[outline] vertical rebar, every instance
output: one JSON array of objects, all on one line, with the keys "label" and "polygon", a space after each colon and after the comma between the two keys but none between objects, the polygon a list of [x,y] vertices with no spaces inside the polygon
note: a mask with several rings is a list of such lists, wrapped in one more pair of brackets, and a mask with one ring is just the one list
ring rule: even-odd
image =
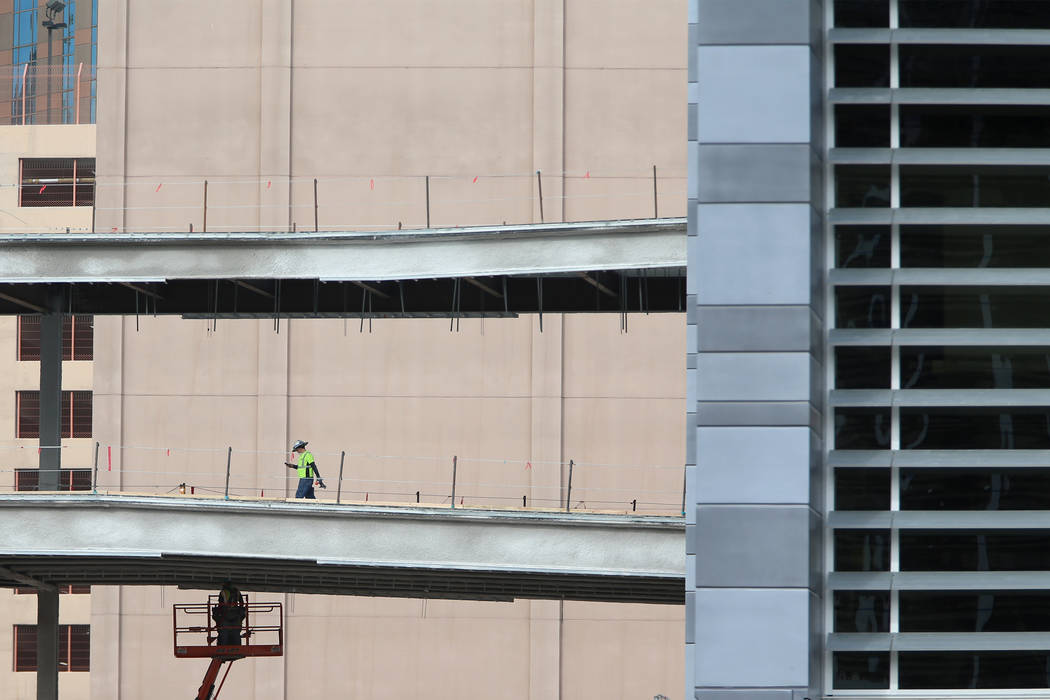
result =
[{"label": "vertical rebar", "polygon": [[682,505],[681,512],[682,516],[685,516],[686,508],[686,498],[687,476],[687,468],[683,466],[683,478],[682,501]]},{"label": "vertical rebar", "polygon": [[657,184],[657,169],[655,165],[653,165],[653,194],[654,214],[654,218],[659,218],[658,213],[658,207]]},{"label": "vertical rebar", "polygon": [[544,222],[543,199],[542,193],[542,189],[541,170],[536,171],[538,190],[540,220],[542,224]]},{"label": "vertical rebar", "polygon": [[207,231],[207,217],[208,195],[208,181],[204,179],[203,206],[203,218],[202,231],[205,232]]},{"label": "vertical rebar", "polygon": [[425,190],[426,212],[426,228],[430,229],[431,225],[430,206],[430,177],[428,174],[425,178]]},{"label": "vertical rebar", "polygon": [[343,474],[344,463],[346,451],[342,451],[340,460],[339,475],[337,483],[337,504],[339,504],[341,499],[341,485]]},{"label": "vertical rebar", "polygon": [[570,459],[569,466],[566,500],[566,512],[570,512],[571,498],[571,493],[574,461]]},{"label": "vertical rebar", "polygon": [[229,500],[229,490],[230,472],[232,453],[232,446],[228,446],[228,452],[226,470],[226,474],[225,489],[224,496],[225,500]]},{"label": "vertical rebar", "polygon": [[314,211],[315,228],[315,232],[318,232],[318,182],[317,178],[314,178],[313,183]]},{"label": "vertical rebar", "polygon": [[457,456],[453,456],[453,461],[452,489],[451,496],[451,506],[454,510],[455,506],[455,498],[456,480],[457,464],[458,460]]},{"label": "vertical rebar", "polygon": [[99,451],[100,445],[98,441],[96,441],[94,455],[94,466],[92,488],[92,492],[97,495],[97,477],[98,471]]}]

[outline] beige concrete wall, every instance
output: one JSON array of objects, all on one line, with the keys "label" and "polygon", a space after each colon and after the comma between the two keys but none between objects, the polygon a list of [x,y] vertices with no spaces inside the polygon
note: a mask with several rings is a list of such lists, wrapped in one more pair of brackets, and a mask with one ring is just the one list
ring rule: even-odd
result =
[{"label": "beige concrete wall", "polygon": [[[204,321],[141,317],[136,332],[134,318],[99,318],[96,323],[95,393],[97,439],[114,446],[114,472],[103,472],[99,481],[134,490],[168,490],[190,478],[206,488],[221,488],[226,445],[234,446],[234,487],[283,495],[295,488],[280,463],[292,438],[307,438],[333,488],[338,454],[399,455],[404,459],[351,458],[346,471],[371,491],[370,500],[411,500],[416,489],[446,493],[452,454],[462,457],[457,488],[467,503],[520,504],[520,497],[561,499],[564,493],[566,469],[544,461],[595,463],[575,471],[573,502],[627,509],[630,497],[664,503],[664,512],[677,512],[681,489],[684,383],[684,318],[679,314],[630,315],[625,335],[616,316],[547,315],[540,334],[537,318],[466,320],[452,333],[446,320],[374,321],[372,334],[340,321],[285,320],[278,335],[269,321],[220,321],[214,333]],[[677,607],[516,601],[495,603],[282,596],[288,611],[288,653],[285,659],[242,662],[231,674],[231,697],[280,698],[350,697],[393,698],[421,692],[441,699],[473,694],[498,698],[647,698],[677,686],[682,670],[683,608]],[[155,686],[190,691],[206,664],[171,659],[168,614],[173,600],[193,600],[194,594],[164,589],[123,587],[96,591],[92,613],[94,636],[92,679],[94,697],[135,697]]]},{"label": "beige concrete wall", "polygon": [[208,179],[209,230],[313,226],[313,178],[317,178],[320,227],[370,229],[423,226],[426,218],[424,175],[431,175],[431,222],[436,225],[539,221],[535,171],[543,170],[544,218],[549,221],[647,217],[653,215],[652,166],[658,167],[661,216],[682,216],[685,210],[685,51],[685,1],[591,0],[461,0],[445,3],[411,0],[354,3],[259,0],[222,8],[204,0],[170,4],[101,0],[99,36],[99,226],[106,228],[182,228],[203,226],[203,180]]},{"label": "beige concrete wall", "polygon": [[95,125],[20,126],[1,125],[0,130],[0,182],[8,186],[0,187],[0,233],[31,231],[63,231],[66,227],[73,231],[90,231],[92,219],[92,207],[19,207],[19,188],[12,185],[20,181],[19,159],[24,158],[49,157],[95,157]]},{"label": "beige concrete wall", "polygon": [[[227,6],[210,2],[152,3],[100,0],[97,229],[201,229],[205,178],[208,182],[208,230],[312,226],[312,179],[317,177],[321,228],[421,227],[426,217],[423,175],[431,175],[431,219],[434,225],[539,221],[535,171],[542,170],[546,221],[651,216],[653,165],[659,172],[660,215],[685,213],[685,1],[591,0],[390,0],[358,3],[261,0]],[[626,509],[633,497],[675,513],[680,496],[684,443],[684,317],[632,315],[625,336],[616,316],[546,316],[542,335],[536,319],[465,321],[451,334],[446,321],[377,321],[370,335],[340,321],[284,321],[279,336],[268,322],[220,322],[216,333],[198,320],[98,318],[94,374],[96,440],[113,447],[113,470],[100,472],[103,485],[145,491],[168,491],[182,481],[206,489],[221,488],[226,446],[233,446],[233,493],[288,495],[295,485],[281,465],[291,438],[308,439],[332,485],[339,452],[347,449],[350,498],[401,500],[419,490],[440,502],[454,455],[461,457],[457,492],[473,503],[561,502],[568,477],[563,462],[576,460],[573,503]],[[682,676],[683,608],[524,601],[492,603],[287,596],[289,653],[285,658],[238,662],[223,696],[265,698],[362,697],[631,698],[673,694]],[[92,698],[184,697],[195,689],[206,664],[171,657],[170,604],[196,595],[163,588],[98,587],[92,595]]]},{"label": "beige concrete wall", "polygon": [[[1,589],[0,594],[0,618],[3,622],[0,632],[0,657],[4,662],[0,667],[0,697],[11,700],[36,700],[36,674],[32,672],[17,672],[12,671],[14,662],[13,649],[14,640],[13,625],[36,624],[36,596],[23,594],[17,595],[11,589]],[[91,622],[91,596],[86,594],[68,595],[62,594],[60,598],[59,619],[60,624],[87,624]],[[64,700],[87,700],[90,696],[91,673],[87,672],[67,672],[59,674],[59,695]]]}]

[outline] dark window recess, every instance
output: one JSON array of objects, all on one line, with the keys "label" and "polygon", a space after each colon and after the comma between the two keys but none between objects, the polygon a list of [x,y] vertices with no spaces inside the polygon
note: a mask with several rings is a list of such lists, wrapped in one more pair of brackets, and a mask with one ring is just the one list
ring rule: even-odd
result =
[{"label": "dark window recess", "polygon": [[900,510],[1050,510],[1050,469],[1035,468],[990,469],[986,468],[956,469],[931,468],[927,469],[901,469]]},{"label": "dark window recess", "polygon": [[852,530],[836,529],[834,533],[834,543],[835,571],[856,571],[872,572],[889,570],[890,542],[889,530]]},{"label": "dark window recess", "polygon": [[834,633],[889,633],[889,591],[835,591],[833,596],[834,604]]},{"label": "dark window recess", "polygon": [[903,44],[899,47],[900,69],[900,86],[904,88],[923,87],[948,88],[1050,88],[1050,45],[915,45]]},{"label": "dark window recess", "polygon": [[1050,226],[1036,226],[917,225],[900,227],[901,267],[1001,268],[1006,267],[1029,268],[1050,267]]},{"label": "dark window recess", "polygon": [[834,470],[835,486],[835,510],[846,511],[882,511],[890,509],[891,474],[889,468],[838,468]]},{"label": "dark window recess", "polygon": [[890,105],[835,105],[835,147],[890,147]]},{"label": "dark window recess", "polygon": [[888,45],[847,44],[839,44],[834,47],[835,69],[835,87],[889,87],[890,53]]},{"label": "dark window recess", "polygon": [[951,632],[1050,632],[1050,595],[1044,592],[1020,591],[964,591],[960,592],[900,591],[900,631],[926,633]]},{"label": "dark window recess", "polygon": [[[74,671],[85,672],[90,670],[90,625],[59,625],[59,671]],[[37,641],[37,625],[14,625],[14,643],[13,647],[14,670],[26,672],[36,671],[37,661],[36,645]]]},{"label": "dark window recess", "polygon": [[1050,407],[1024,407],[936,408],[902,407],[900,414],[900,440],[902,449],[1050,449]]},{"label": "dark window recess", "polygon": [[834,0],[834,27],[888,27],[889,21],[889,0]]},{"label": "dark window recess", "polygon": [[[59,480],[58,491],[84,491],[91,490],[92,473],[90,469],[64,469],[59,472]],[[15,469],[15,491],[37,491],[39,487],[39,470],[34,468],[28,469]]]},{"label": "dark window recess", "polygon": [[[92,437],[92,391],[63,391],[61,410],[61,438],[75,438]],[[40,403],[39,391],[35,390],[16,391],[16,422],[18,438],[39,438]]]},{"label": "dark window recess", "polygon": [[890,442],[890,412],[888,408],[837,408],[834,413],[835,431],[835,449],[866,449],[871,450],[888,449]]},{"label": "dark window recess", "polygon": [[931,287],[904,287],[901,291],[901,328],[1050,328],[1050,287]]},{"label": "dark window recess", "polygon": [[889,287],[850,286],[840,286],[835,288],[836,312],[836,328],[888,328],[890,324],[890,310],[891,296]]},{"label": "dark window recess", "polygon": [[1045,0],[899,0],[899,27],[984,28],[1010,28],[1027,29],[1050,28],[1050,4]]},{"label": "dark window recess", "polygon": [[835,389],[869,389],[890,388],[890,347],[842,347],[835,348]]},{"label": "dark window recess", "polygon": [[885,652],[834,652],[833,657],[833,689],[889,689],[889,654]]},{"label": "dark window recess", "polygon": [[905,389],[973,389],[1010,388],[1039,389],[1050,388],[1050,348],[1004,347],[915,347],[905,346],[900,348],[901,368],[901,387]]},{"label": "dark window recess", "polygon": [[1050,532],[1043,530],[986,530],[980,531],[900,530],[900,566],[903,571],[1050,571]]},{"label": "dark window recess", "polygon": [[900,109],[901,147],[970,147],[997,148],[1001,147],[1042,148],[1050,147],[1050,108],[1039,106],[974,106],[902,105]]},{"label": "dark window recess", "polygon": [[21,179],[19,194],[19,207],[56,207],[89,206],[93,204],[95,176],[95,158],[27,158],[20,161]]},{"label": "dark window recess", "polygon": [[888,268],[890,264],[891,231],[889,226],[844,225],[835,227],[836,267],[843,268]]},{"label": "dark window recess", "polygon": [[[1050,202],[1050,167],[1042,166],[905,166],[900,167],[901,181],[901,202],[903,207],[1047,207]],[[853,167],[875,167],[871,166],[848,166]]]},{"label": "dark window recess", "polygon": [[1050,677],[1050,654],[1044,651],[983,651],[979,652],[899,652],[899,688],[904,689],[970,689],[1047,688]]},{"label": "dark window recess", "polygon": [[837,165],[835,169],[836,207],[857,208],[890,207],[890,165]]},{"label": "dark window recess", "polygon": [[[75,360],[93,360],[93,315],[63,315],[63,326],[62,355],[64,361]],[[37,315],[24,315],[18,317],[18,360],[23,361],[36,361],[40,359],[40,327],[41,317]]]},{"label": "dark window recess", "polygon": [[37,632],[36,625],[13,625],[13,661],[14,671],[19,672],[35,671],[37,664]]}]

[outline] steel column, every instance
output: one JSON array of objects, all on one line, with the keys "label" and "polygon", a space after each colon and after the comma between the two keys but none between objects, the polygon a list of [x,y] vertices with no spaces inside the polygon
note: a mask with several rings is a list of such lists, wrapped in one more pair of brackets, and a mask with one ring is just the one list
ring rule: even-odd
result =
[{"label": "steel column", "polygon": [[49,590],[37,589],[37,700],[58,700],[59,605],[59,594],[57,589]]},{"label": "steel column", "polygon": [[[39,491],[53,491],[58,489],[61,463],[61,442],[62,428],[61,421],[62,389],[62,337],[63,315],[60,311],[42,314],[40,329],[39,455]],[[52,309],[58,308],[58,304],[51,304]]]}]

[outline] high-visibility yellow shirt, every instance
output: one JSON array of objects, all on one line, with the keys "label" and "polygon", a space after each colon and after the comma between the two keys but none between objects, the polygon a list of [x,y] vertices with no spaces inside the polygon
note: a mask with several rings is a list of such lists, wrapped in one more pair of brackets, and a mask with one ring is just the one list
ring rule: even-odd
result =
[{"label": "high-visibility yellow shirt", "polygon": [[311,478],[311,472],[316,476],[316,469],[311,468],[315,461],[311,452],[305,451],[299,456],[297,473],[299,478]]}]

